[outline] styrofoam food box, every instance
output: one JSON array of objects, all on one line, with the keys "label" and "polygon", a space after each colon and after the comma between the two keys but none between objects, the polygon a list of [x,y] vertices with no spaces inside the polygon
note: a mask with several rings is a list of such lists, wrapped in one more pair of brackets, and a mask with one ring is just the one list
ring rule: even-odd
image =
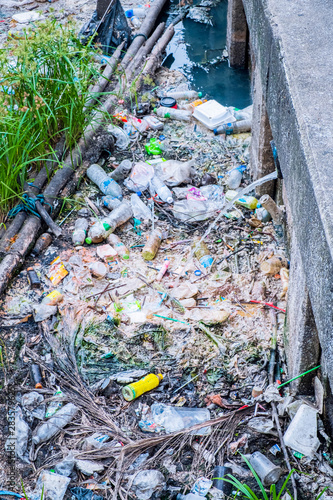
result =
[{"label": "styrofoam food box", "polygon": [[231,123],[236,121],[235,117],[231,113],[228,108],[220,104],[215,100],[210,100],[196,107],[193,114],[194,118],[195,118],[207,127],[208,129],[213,130],[218,126],[225,123]]}]

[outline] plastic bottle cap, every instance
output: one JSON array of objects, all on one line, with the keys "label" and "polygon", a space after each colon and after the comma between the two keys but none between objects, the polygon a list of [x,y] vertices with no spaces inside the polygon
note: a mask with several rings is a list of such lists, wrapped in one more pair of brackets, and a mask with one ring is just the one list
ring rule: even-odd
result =
[{"label": "plastic bottle cap", "polygon": [[170,113],[168,112],[166,113],[165,113],[164,117],[166,118],[170,118]]},{"label": "plastic bottle cap", "polygon": [[157,108],[154,108],[153,111],[155,113],[157,113]]},{"label": "plastic bottle cap", "polygon": [[200,99],[203,95],[203,93],[202,92],[198,92],[198,96]]},{"label": "plastic bottle cap", "polygon": [[214,134],[217,135],[218,133],[217,129],[215,129],[217,128],[213,129]]},{"label": "plastic bottle cap", "polygon": [[107,223],[103,223],[103,226],[106,231],[107,231],[112,227]]},{"label": "plastic bottle cap", "polygon": [[85,240],[85,241],[89,246],[92,242],[92,239],[89,237],[88,236]]},{"label": "plastic bottle cap", "polygon": [[125,14],[127,18],[131,18],[133,15],[133,9],[128,9],[130,10],[126,10],[125,13]]},{"label": "plastic bottle cap", "polygon": [[139,197],[140,195],[141,197],[142,193],[141,191],[137,191],[136,193]]},{"label": "plastic bottle cap", "polygon": [[42,389],[42,387],[43,387],[41,383],[37,383],[35,386],[36,389]]}]

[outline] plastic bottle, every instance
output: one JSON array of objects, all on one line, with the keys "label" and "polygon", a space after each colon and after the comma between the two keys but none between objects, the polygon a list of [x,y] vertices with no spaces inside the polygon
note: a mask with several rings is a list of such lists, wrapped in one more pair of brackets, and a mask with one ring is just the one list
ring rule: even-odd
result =
[{"label": "plastic bottle", "polygon": [[150,220],[152,216],[151,211],[149,208],[135,192],[131,196],[131,204],[133,212],[134,217],[139,220]]},{"label": "plastic bottle", "polygon": [[137,398],[143,394],[157,387],[163,379],[163,374],[150,374],[136,382],[128,385],[123,388],[122,391],[123,396],[126,401],[131,401]]},{"label": "plastic bottle", "polygon": [[71,421],[77,414],[79,410],[74,404],[68,403],[62,408],[52,417],[46,422],[36,429],[36,434],[32,438],[32,442],[37,445],[52,438],[55,435]]},{"label": "plastic bottle", "polygon": [[131,24],[132,24],[134,28],[139,28],[141,26],[142,22],[137,16],[133,16],[130,18]]},{"label": "plastic bottle", "polygon": [[146,16],[147,12],[145,8],[140,7],[136,7],[136,8],[129,9],[125,11],[125,14],[127,18],[131,18],[134,16],[136,16],[140,18],[144,18]]},{"label": "plastic bottle", "polygon": [[38,364],[32,364],[30,368],[30,370],[31,376],[35,385],[35,388],[38,389],[42,388],[42,376],[40,368]]},{"label": "plastic bottle", "polygon": [[29,267],[28,269],[27,267],[27,275],[30,286],[33,289],[39,288],[41,286],[41,282],[36,272],[33,267]]},{"label": "plastic bottle", "polygon": [[[253,210],[257,207],[258,203],[258,201],[255,197],[251,196],[242,196],[235,201],[235,204],[237,204],[249,209]],[[225,195],[226,199],[228,202],[235,198],[238,194],[237,191],[232,190],[228,190]]]},{"label": "plastic bottle", "polygon": [[88,220],[83,218],[80,218],[75,221],[75,227],[74,231],[72,235],[72,241],[75,247],[83,244],[85,240],[87,231],[88,229]]},{"label": "plastic bottle", "polygon": [[124,185],[131,191],[138,192],[142,192],[146,190],[150,181],[154,175],[154,167],[145,162],[137,162],[134,166],[130,175],[124,182]]},{"label": "plastic bottle", "polygon": [[120,181],[125,179],[130,174],[133,165],[131,161],[125,158],[113,172],[109,174],[109,178],[110,177],[116,181]]},{"label": "plastic bottle", "polygon": [[[63,402],[58,400],[59,401],[53,401],[48,405],[47,410],[45,416],[45,418],[49,418],[51,417],[58,411],[62,408],[63,404]],[[57,387],[57,391],[53,394],[54,397],[63,398],[64,396],[63,392],[61,391],[59,387]]]},{"label": "plastic bottle", "polygon": [[196,257],[204,268],[209,268],[212,264],[214,259],[213,258],[210,254],[209,250],[207,246],[203,241],[200,243],[196,241],[192,243],[192,248],[194,249],[194,253]]},{"label": "plastic bottle", "polygon": [[114,197],[110,195],[106,195],[108,196],[104,196],[101,198],[104,206],[108,208],[109,210],[113,210],[121,205],[122,202],[117,198]]},{"label": "plastic bottle", "polygon": [[158,274],[156,278],[156,281],[161,281],[168,268],[170,264],[170,261],[166,258],[165,257],[163,265]]},{"label": "plastic bottle", "polygon": [[185,105],[181,105],[180,109],[183,109],[191,112],[192,113],[193,113],[196,107],[208,101],[206,100],[196,99],[198,100],[192,101],[194,102],[183,104]]},{"label": "plastic bottle", "polygon": [[242,165],[240,165],[240,166],[233,169],[229,172],[228,179],[228,188],[232,190],[236,189],[240,186],[243,175],[243,173],[246,169],[246,166]]},{"label": "plastic bottle", "polygon": [[278,466],[277,466],[268,459],[260,452],[256,450],[248,459],[249,461],[255,471],[259,476],[264,486],[269,486],[276,483],[279,479],[282,473],[282,469]]},{"label": "plastic bottle", "polygon": [[191,90],[186,90],[182,91],[169,91],[165,93],[165,96],[172,97],[175,99],[194,99],[202,97],[203,93],[202,92],[198,92]]},{"label": "plastic bottle", "polygon": [[129,142],[129,138],[122,128],[119,127],[112,124],[110,124],[107,129],[110,134],[113,135],[116,140],[116,148],[120,150],[125,150],[128,148]]},{"label": "plastic bottle", "polygon": [[261,264],[260,268],[263,273],[267,275],[273,275],[278,274],[282,267],[287,268],[288,268],[288,261],[284,257],[275,255],[269,259],[268,259]]},{"label": "plastic bottle", "polygon": [[166,203],[171,204],[173,203],[173,199],[172,192],[157,175],[154,175],[150,182],[151,189],[156,193],[161,200]]},{"label": "plastic bottle", "polygon": [[177,109],[162,107],[158,107],[160,108],[155,108],[154,111],[157,115],[158,116],[164,118],[169,118],[182,121],[190,121],[190,119],[192,115],[189,111]]},{"label": "plastic bottle", "polygon": [[251,132],[252,121],[253,120],[249,118],[249,119],[237,121],[233,123],[229,123],[218,126],[217,128],[213,130],[215,135],[222,134],[230,135],[231,134],[236,134],[246,132]]},{"label": "plastic bottle", "polygon": [[34,257],[38,255],[43,251],[51,244],[52,240],[52,235],[49,233],[43,233],[37,240],[37,241],[31,253],[32,256]]},{"label": "plastic bottle", "polygon": [[144,120],[148,123],[150,129],[155,130],[161,130],[164,128],[164,124],[160,121],[154,116],[150,115],[146,116],[144,116]]},{"label": "plastic bottle", "polygon": [[149,238],[142,251],[142,257],[146,260],[153,260],[156,255],[161,243],[162,239],[162,233],[159,229],[155,229],[150,235]]},{"label": "plastic bottle", "polygon": [[117,252],[117,253],[122,259],[127,260],[129,259],[129,255],[130,253],[126,246],[124,245],[118,236],[113,233],[108,236],[107,241]]},{"label": "plastic bottle", "polygon": [[[223,492],[224,494],[229,495],[232,493],[232,488],[233,488],[231,484],[227,482],[222,480],[222,478],[226,476],[228,474],[232,474],[232,469],[229,467],[221,466],[217,466],[214,468],[213,479],[213,486]],[[229,479],[228,477],[225,479]]]},{"label": "plastic bottle", "polygon": [[109,177],[103,169],[97,164],[92,164],[87,170],[87,177],[98,186],[101,191],[106,195],[110,195],[122,200],[122,191],[120,186],[113,179]]},{"label": "plastic bottle", "polygon": [[191,493],[189,493],[185,495],[178,493],[180,494],[177,494],[176,500],[203,500],[203,497],[197,494]]},{"label": "plastic bottle", "polygon": [[88,236],[86,239],[86,244],[98,243],[106,239],[108,235],[114,231],[117,227],[123,224],[129,220],[133,215],[132,207],[127,201],[123,201],[120,206],[119,206],[112,211],[109,216],[95,223],[89,230]]}]

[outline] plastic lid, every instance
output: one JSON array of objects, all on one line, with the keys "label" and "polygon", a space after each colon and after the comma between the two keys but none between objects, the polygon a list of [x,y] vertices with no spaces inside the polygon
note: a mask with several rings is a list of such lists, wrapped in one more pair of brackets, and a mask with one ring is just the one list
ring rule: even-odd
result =
[{"label": "plastic lid", "polygon": [[130,401],[134,399],[135,399],[136,395],[135,391],[130,385],[126,385],[128,386],[123,387],[122,392],[123,396],[126,401]]},{"label": "plastic lid", "polygon": [[164,117],[166,118],[170,118],[170,113],[168,112],[166,113],[165,113]]},{"label": "plastic lid", "polygon": [[203,95],[203,93],[202,92],[198,92],[198,97],[200,97],[200,99]]},{"label": "plastic lid", "polygon": [[173,199],[170,195],[170,197],[168,197],[166,201],[168,204],[172,204],[173,203]]},{"label": "plastic lid", "polygon": [[112,227],[107,223],[104,222],[103,225],[104,229],[107,231]]},{"label": "plastic lid", "polygon": [[88,236],[85,240],[85,241],[89,246],[92,242],[92,239],[89,237]]},{"label": "plastic lid", "polygon": [[217,135],[218,135],[218,131],[215,127],[215,129],[213,129],[214,134]]},{"label": "plastic lid", "polygon": [[133,9],[128,9],[130,10],[126,10],[125,13],[125,14],[127,18],[131,18],[132,17],[134,13],[133,14]]},{"label": "plastic lid", "polygon": [[157,108],[154,108],[153,111],[155,113],[157,113]]},{"label": "plastic lid", "polygon": [[161,106],[170,108],[174,107],[177,103],[176,99],[175,99],[171,97],[162,97],[160,100],[160,102]]}]

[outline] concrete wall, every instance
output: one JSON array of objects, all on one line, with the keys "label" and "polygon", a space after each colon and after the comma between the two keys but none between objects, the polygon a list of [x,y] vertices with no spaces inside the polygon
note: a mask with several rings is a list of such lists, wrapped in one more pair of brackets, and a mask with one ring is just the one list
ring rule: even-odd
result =
[{"label": "concrete wall", "polygon": [[333,101],[330,90],[333,82],[333,32],[331,28],[332,6],[330,0],[304,0],[298,3],[287,0],[242,0],[250,35],[250,41],[255,61],[254,80],[258,95],[254,92],[255,112],[252,166],[256,176],[265,168],[265,152],[268,136],[260,138],[255,129],[262,132],[269,124],[277,149],[284,181],[285,199],[290,208],[291,229],[291,257],[290,290],[288,302],[288,326],[289,364],[292,374],[315,365],[320,354],[319,339],[323,358],[322,363],[328,375],[332,388],[333,380],[333,175],[333,137],[331,125],[333,121]]}]

